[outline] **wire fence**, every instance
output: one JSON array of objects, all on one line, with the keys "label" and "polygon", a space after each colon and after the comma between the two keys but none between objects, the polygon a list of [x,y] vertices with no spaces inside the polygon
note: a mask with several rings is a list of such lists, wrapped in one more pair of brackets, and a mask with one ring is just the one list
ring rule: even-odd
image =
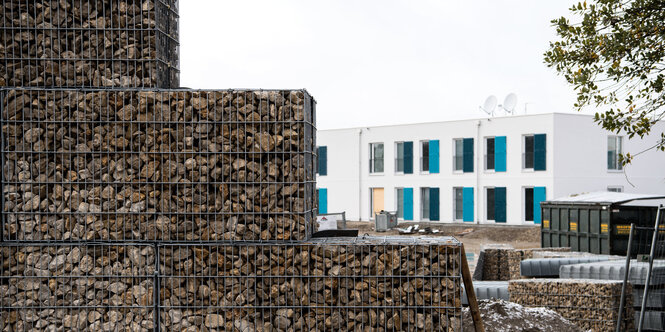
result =
[{"label": "wire fence", "polygon": [[178,0],[112,0],[100,1],[13,0],[4,2],[0,8],[0,68],[0,86],[17,87],[128,87],[179,88],[179,55]]},{"label": "wire fence", "polygon": [[29,89],[0,91],[1,122],[2,206],[2,239],[6,241],[188,241],[207,242],[230,241],[295,241],[308,239],[314,231],[316,210],[315,179],[315,100],[304,90],[247,91],[243,90],[214,91],[186,90],[53,90]]},{"label": "wire fence", "polygon": [[0,310],[0,330],[22,331],[41,330],[189,330],[345,330],[461,331],[461,244],[452,238],[442,238],[417,240],[405,238],[329,238],[298,243],[269,244],[251,243],[190,245],[178,244],[17,244],[0,246],[3,264],[0,268],[0,290],[3,294]]}]

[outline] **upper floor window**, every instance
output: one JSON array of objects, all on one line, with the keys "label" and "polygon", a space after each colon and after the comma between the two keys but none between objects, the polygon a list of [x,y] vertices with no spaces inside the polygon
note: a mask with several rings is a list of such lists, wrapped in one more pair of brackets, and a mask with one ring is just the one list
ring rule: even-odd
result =
[{"label": "upper floor window", "polygon": [[454,139],[454,143],[453,168],[454,171],[473,172],[474,170],[473,160],[474,158],[474,138],[461,138],[459,139]]},{"label": "upper floor window", "polygon": [[488,137],[490,138],[486,138],[486,142],[485,167],[486,170],[494,170],[495,168],[495,138],[493,137]]},{"label": "upper floor window", "polygon": [[318,162],[317,173],[322,176],[327,175],[327,147],[325,146],[320,146],[318,147],[317,148],[317,154]]},{"label": "upper floor window", "polygon": [[546,134],[535,134],[533,135],[527,135],[523,136],[523,154],[522,163],[523,169],[531,169],[537,171],[542,171],[546,170]]},{"label": "upper floor window", "polygon": [[413,142],[410,141],[406,142],[397,142],[395,148],[395,173],[412,174],[413,172]]},{"label": "upper floor window", "polygon": [[384,143],[370,143],[370,158],[369,162],[370,168],[370,173],[384,173]]},{"label": "upper floor window", "polygon": [[622,136],[608,136],[607,161],[607,166],[608,170],[622,170],[623,166],[620,160],[620,156],[622,153]]},{"label": "upper floor window", "polygon": [[429,141],[421,141],[421,171],[424,172],[429,172],[429,145]]}]

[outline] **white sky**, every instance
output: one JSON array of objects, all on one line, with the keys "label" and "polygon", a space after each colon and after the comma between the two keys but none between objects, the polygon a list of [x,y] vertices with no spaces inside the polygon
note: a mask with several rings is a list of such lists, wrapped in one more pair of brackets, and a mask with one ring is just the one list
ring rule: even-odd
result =
[{"label": "white sky", "polygon": [[237,88],[305,88],[317,99],[317,125],[318,129],[436,121],[484,116],[478,109],[488,95],[497,95],[500,104],[508,93],[515,92],[518,97],[517,114],[524,114],[526,102],[529,112],[572,112],[575,95],[564,79],[544,65],[542,55],[556,36],[550,20],[567,14],[573,0],[542,1],[520,0],[437,1],[357,0],[298,1],[294,0],[186,0],[180,1],[181,85],[185,87],[218,89]]}]

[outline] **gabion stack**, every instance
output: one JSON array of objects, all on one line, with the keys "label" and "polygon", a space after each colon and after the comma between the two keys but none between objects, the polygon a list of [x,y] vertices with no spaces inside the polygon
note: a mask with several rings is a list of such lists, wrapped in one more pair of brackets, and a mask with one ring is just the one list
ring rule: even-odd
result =
[{"label": "gabion stack", "polygon": [[461,330],[461,246],[455,239],[363,238],[311,238],[316,229],[316,152],[315,100],[304,90],[193,90],[179,88],[178,4],[177,0],[113,1],[7,0],[0,6],[0,99],[2,187],[0,239],[0,331],[325,331],[414,330],[453,331]]}]

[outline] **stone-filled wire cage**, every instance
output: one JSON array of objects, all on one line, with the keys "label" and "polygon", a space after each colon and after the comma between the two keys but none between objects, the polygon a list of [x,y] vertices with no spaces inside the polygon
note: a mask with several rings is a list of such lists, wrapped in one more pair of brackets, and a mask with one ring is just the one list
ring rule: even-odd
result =
[{"label": "stone-filled wire cage", "polygon": [[99,331],[231,331],[362,331],[368,330],[393,331],[462,331],[461,310],[461,244],[452,237],[423,239],[389,238],[340,238],[314,239],[297,243],[159,244],[122,243],[4,244],[0,246],[1,263],[0,268],[0,331],[64,330]]},{"label": "stone-filled wire cage", "polygon": [[307,240],[315,230],[316,199],[315,190],[315,100],[304,90],[237,90],[215,91],[193,90],[77,89],[13,89],[0,92],[1,121],[2,205],[2,240],[7,241],[106,241],[168,241],[173,242],[292,241]]},{"label": "stone-filled wire cage", "polygon": [[33,0],[5,0],[0,5],[0,87],[120,87],[179,88],[179,55],[178,0],[97,0],[87,1]]}]

